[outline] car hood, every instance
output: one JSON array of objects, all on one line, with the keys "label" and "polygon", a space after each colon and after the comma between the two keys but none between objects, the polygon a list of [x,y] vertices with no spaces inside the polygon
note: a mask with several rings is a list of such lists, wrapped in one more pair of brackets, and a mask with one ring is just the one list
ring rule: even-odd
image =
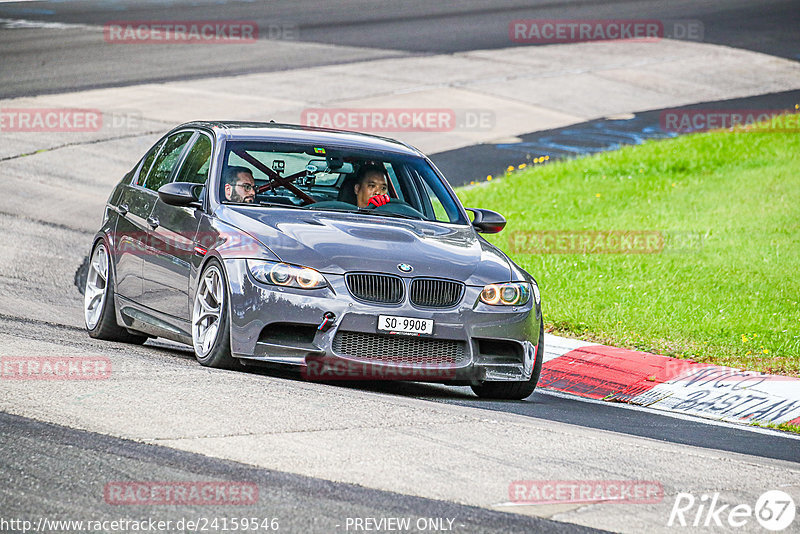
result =
[{"label": "car hood", "polygon": [[[478,236],[471,227],[367,215],[274,208],[226,207],[221,215],[229,222],[259,240],[284,262],[309,266],[323,273],[338,274],[357,271],[390,273],[402,276],[428,276],[462,280],[471,286],[511,280],[511,268],[508,260],[502,252]],[[412,273],[402,273],[398,267],[399,263],[413,266]]]}]

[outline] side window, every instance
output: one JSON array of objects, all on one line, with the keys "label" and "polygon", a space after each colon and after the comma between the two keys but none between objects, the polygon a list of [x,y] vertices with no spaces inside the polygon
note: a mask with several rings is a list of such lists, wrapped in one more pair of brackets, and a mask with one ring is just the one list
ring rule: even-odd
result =
[{"label": "side window", "polygon": [[146,177],[159,150],[163,144],[164,140],[162,139],[152,148],[146,156],[142,165],[138,173],[136,180],[136,185],[143,185]]},{"label": "side window", "polygon": [[196,141],[190,150],[177,176],[176,181],[181,182],[187,182],[203,184],[207,181],[211,159],[212,144],[210,139],[205,135],[199,134]]},{"label": "side window", "polygon": [[157,157],[143,185],[148,189],[156,191],[163,185],[168,182],[173,169],[177,162],[186,144],[192,136],[193,132],[188,131],[178,133],[171,136],[167,139],[161,152]]}]

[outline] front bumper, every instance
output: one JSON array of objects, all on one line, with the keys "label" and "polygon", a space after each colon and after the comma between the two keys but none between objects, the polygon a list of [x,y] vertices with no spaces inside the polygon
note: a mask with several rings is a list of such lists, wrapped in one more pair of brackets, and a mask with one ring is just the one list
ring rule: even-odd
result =
[{"label": "front bumper", "polygon": [[[489,306],[477,300],[482,288],[467,286],[459,305],[448,309],[418,308],[406,300],[396,305],[366,303],[352,297],[342,275],[325,275],[331,287],[314,290],[304,290],[265,285],[252,278],[243,259],[229,259],[224,261],[229,279],[231,340],[232,355],[239,358],[300,366],[307,378],[325,380],[373,380],[378,379],[444,382],[523,381],[531,378],[539,340],[540,308],[532,299],[524,306],[512,307]],[[377,318],[381,314],[434,320],[434,335],[421,337],[381,334],[377,333]],[[326,315],[335,317],[320,330]]]}]

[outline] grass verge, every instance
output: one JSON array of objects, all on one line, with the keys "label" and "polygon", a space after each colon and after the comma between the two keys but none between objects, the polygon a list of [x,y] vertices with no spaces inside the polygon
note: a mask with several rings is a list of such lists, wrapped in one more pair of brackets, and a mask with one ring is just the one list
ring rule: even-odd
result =
[{"label": "grass verge", "polygon": [[794,425],[786,423],[775,424],[769,423],[754,422],[750,425],[765,428],[773,429],[800,434],[800,425]]},{"label": "grass verge", "polygon": [[538,280],[541,289],[546,323],[552,332],[612,345],[768,373],[800,377],[800,135],[793,133],[713,132],[662,140],[578,159],[522,169],[497,180],[457,190],[464,205],[494,209],[507,217],[506,230],[486,238],[506,251]]}]

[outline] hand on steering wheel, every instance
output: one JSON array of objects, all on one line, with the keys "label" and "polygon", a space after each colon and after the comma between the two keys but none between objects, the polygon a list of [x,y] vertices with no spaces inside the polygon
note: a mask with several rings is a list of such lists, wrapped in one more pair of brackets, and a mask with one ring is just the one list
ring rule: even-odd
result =
[{"label": "hand on steering wheel", "polygon": [[373,196],[369,199],[366,207],[371,209],[388,204],[391,200],[388,194],[381,194]]}]

